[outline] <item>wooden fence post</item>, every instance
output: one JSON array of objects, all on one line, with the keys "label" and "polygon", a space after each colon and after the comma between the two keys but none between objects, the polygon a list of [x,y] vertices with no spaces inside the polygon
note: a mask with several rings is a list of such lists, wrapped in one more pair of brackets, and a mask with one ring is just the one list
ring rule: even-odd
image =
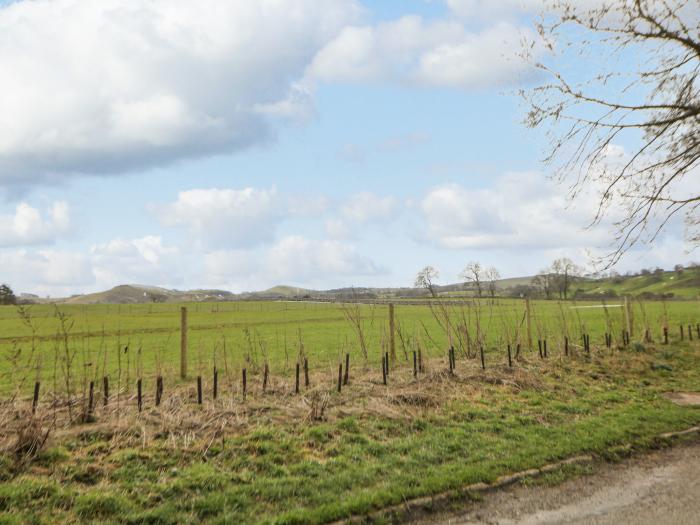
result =
[{"label": "wooden fence post", "polygon": [[88,407],[87,416],[88,414],[88,419],[89,421],[92,417],[94,406],[94,381],[90,381],[89,386]]},{"label": "wooden fence post", "polygon": [[343,381],[345,385],[348,385],[349,381],[349,377],[350,359],[350,354],[346,352],[345,366],[345,370],[344,379]]},{"label": "wooden fence post", "polygon": [[526,322],[527,338],[528,350],[532,350],[533,345],[531,325],[531,313],[530,302],[529,298],[525,298],[525,308]]},{"label": "wooden fence post", "polygon": [[396,359],[395,340],[395,325],[394,308],[394,304],[390,302],[389,307],[389,338],[390,350],[391,358],[395,360]]},{"label": "wooden fence post", "polygon": [[181,379],[186,379],[187,375],[187,357],[188,335],[188,331],[187,308],[183,306],[181,309],[181,340],[180,363],[180,375]]},{"label": "wooden fence post", "polygon": [[137,396],[138,412],[142,411],[143,404],[142,395],[142,380],[140,377],[137,381]]},{"label": "wooden fence post", "polygon": [[387,386],[387,367],[386,358],[384,354],[382,354],[382,370],[383,384]]},{"label": "wooden fence post", "polygon": [[156,389],[155,404],[156,406],[160,406],[162,397],[163,389],[163,380],[162,376],[158,376],[156,382]]},{"label": "wooden fence post", "polygon": [[40,388],[40,383],[41,382],[37,381],[34,386],[34,391],[32,405],[32,413],[34,416],[38,404]]},{"label": "wooden fence post", "polygon": [[103,378],[103,406],[107,406],[108,405],[109,397],[109,379],[106,375]]},{"label": "wooden fence post", "polygon": [[625,314],[626,330],[629,335],[633,336],[634,332],[633,331],[633,325],[634,325],[632,305],[629,296],[625,296],[624,301]]}]

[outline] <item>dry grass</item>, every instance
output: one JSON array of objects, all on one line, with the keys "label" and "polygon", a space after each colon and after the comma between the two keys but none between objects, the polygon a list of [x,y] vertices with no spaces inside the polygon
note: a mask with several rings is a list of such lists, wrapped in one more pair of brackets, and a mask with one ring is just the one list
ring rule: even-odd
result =
[{"label": "dry grass", "polygon": [[202,406],[198,404],[195,383],[166,386],[161,405],[155,408],[155,395],[143,394],[143,412],[138,412],[136,394],[112,395],[107,406],[103,406],[101,395],[96,394],[96,405],[88,422],[75,415],[84,413],[85,403],[83,399],[46,398],[41,400],[36,415],[31,415],[31,399],[17,399],[0,404],[0,451],[26,450],[27,458],[36,453],[38,438],[46,432],[42,448],[50,432],[52,445],[83,434],[101,433],[124,446],[125,442],[145,447],[155,438],[177,448],[208,448],[216,439],[245,434],[260,425],[333,421],[352,415],[372,416],[397,420],[408,420],[424,416],[456,401],[473,401],[480,398],[486,386],[501,388],[507,394],[517,394],[524,390],[541,392],[553,388],[561,374],[581,373],[570,368],[600,368],[604,374],[633,374],[650,366],[650,358],[645,354],[605,352],[601,350],[590,359],[583,356],[568,358],[560,356],[543,361],[533,356],[522,357],[512,369],[502,364],[493,364],[483,371],[477,359],[460,360],[454,373],[449,372],[444,359],[425,360],[425,372],[414,378],[412,367],[394,365],[387,385],[383,385],[379,371],[355,368],[351,372],[349,385],[343,386],[342,393],[337,392],[337,372],[331,369],[326,373],[315,372],[310,375],[311,388],[302,388],[300,395],[295,395],[293,379],[270,376],[267,389],[263,394],[258,376],[250,376],[247,394],[244,398],[238,385],[220,383],[218,400],[211,399],[211,389],[206,390]]}]

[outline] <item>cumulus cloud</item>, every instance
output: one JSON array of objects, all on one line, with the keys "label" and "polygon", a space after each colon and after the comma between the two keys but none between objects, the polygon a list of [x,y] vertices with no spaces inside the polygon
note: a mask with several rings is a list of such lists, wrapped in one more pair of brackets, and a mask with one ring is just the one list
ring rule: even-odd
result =
[{"label": "cumulus cloud", "polygon": [[284,203],[278,196],[275,189],[258,189],[249,187],[242,189],[193,189],[180,192],[176,201],[165,205],[151,205],[150,208],[165,226],[185,228],[193,241],[198,245],[211,248],[222,247],[248,247],[273,240],[276,226],[285,214]]},{"label": "cumulus cloud", "polygon": [[373,26],[348,26],[316,55],[309,69],[309,76],[328,82],[392,82],[405,84],[466,89],[513,83],[524,74],[529,73],[529,66],[517,57],[521,36],[530,30],[504,21],[477,32],[469,32],[459,20],[448,20],[427,21],[418,16],[411,15]]},{"label": "cumulus cloud", "polygon": [[356,229],[371,223],[384,222],[391,220],[396,216],[399,210],[399,205],[396,198],[389,196],[379,196],[371,192],[361,192],[351,196],[341,205],[337,216],[332,217],[326,221],[326,232],[332,239],[345,239],[353,237]]},{"label": "cumulus cloud", "polygon": [[181,261],[180,252],[177,247],[164,245],[163,241],[160,236],[149,235],[141,238],[131,239],[118,238],[105,243],[93,245],[91,249],[91,262],[97,283],[106,288],[119,284],[128,283],[161,285],[179,282],[182,278],[179,263]]},{"label": "cumulus cloud", "polygon": [[23,246],[40,244],[52,242],[57,238],[70,232],[72,228],[69,204],[63,201],[55,201],[45,214],[25,202],[20,202],[16,207],[14,214],[0,216],[0,247]]},{"label": "cumulus cloud", "polygon": [[28,289],[41,293],[74,293],[78,288],[93,285],[96,281],[89,257],[82,253],[62,250],[44,250],[32,251],[24,249],[6,251],[0,251],[0,266],[3,270],[3,280],[12,284],[18,292]]},{"label": "cumulus cloud", "polygon": [[164,0],[104,0],[96,3],[77,0],[39,0],[19,2],[0,8],[0,69],[4,72],[0,102],[0,181],[26,184],[38,178],[49,180],[75,173],[113,173],[152,166],[194,156],[234,151],[266,140],[270,133],[268,118],[298,114],[309,101],[309,88],[302,82],[305,69],[317,51],[362,13],[356,0],[266,0],[261,2]]},{"label": "cumulus cloud", "polygon": [[283,238],[270,249],[269,256],[269,274],[278,280],[292,280],[298,282],[317,282],[325,277],[373,275],[382,270],[368,258],[358,253],[354,247],[334,240],[315,240],[296,235]]},{"label": "cumulus cloud", "polygon": [[345,219],[360,223],[366,223],[371,221],[389,219],[396,211],[397,207],[397,203],[396,199],[390,196],[379,196],[370,192],[361,192],[351,196],[341,207],[341,214]]},{"label": "cumulus cloud", "polygon": [[369,258],[359,253],[354,246],[335,240],[323,240],[311,239],[301,235],[291,235],[282,238],[264,251],[223,250],[209,253],[205,258],[205,278],[218,285],[224,284],[237,289],[248,289],[269,287],[275,284],[286,283],[303,286],[326,285],[333,283],[344,286],[351,278],[374,275],[384,270]]},{"label": "cumulus cloud", "polygon": [[420,202],[418,206],[426,225],[424,237],[441,247],[453,249],[467,249],[522,248],[543,249],[556,247],[593,246],[604,244],[610,239],[604,227],[584,231],[584,227],[592,218],[590,207],[569,208],[564,189],[554,184],[543,175],[535,172],[509,173],[500,178],[491,189],[471,189],[455,184],[442,185],[431,189]]}]

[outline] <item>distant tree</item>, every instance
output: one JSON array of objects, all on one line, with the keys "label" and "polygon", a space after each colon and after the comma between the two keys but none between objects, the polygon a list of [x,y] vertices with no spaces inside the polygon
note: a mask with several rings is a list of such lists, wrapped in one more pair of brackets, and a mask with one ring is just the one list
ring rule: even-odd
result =
[{"label": "distant tree", "polygon": [[484,279],[484,271],[480,263],[475,261],[471,261],[467,265],[461,273],[460,276],[465,282],[471,282],[476,288],[478,297],[482,297],[482,282]]},{"label": "distant tree", "polygon": [[17,303],[17,299],[13,291],[8,284],[0,284],[0,305],[13,305]]},{"label": "distant tree", "polygon": [[561,258],[554,261],[551,267],[551,272],[554,277],[554,284],[560,298],[567,299],[569,290],[575,279],[583,273],[583,269],[568,258]]},{"label": "distant tree", "polygon": [[611,272],[611,282],[614,284],[621,284],[625,281],[625,277],[621,276],[619,273],[615,272]]},{"label": "distant tree", "polygon": [[658,282],[662,280],[665,272],[662,268],[656,268],[654,269],[653,274],[654,280]]},{"label": "distant tree", "polygon": [[500,273],[495,267],[491,266],[486,270],[484,275],[486,280],[488,284],[488,289],[491,297],[495,297],[496,289],[496,284],[500,277]]},{"label": "distant tree", "polygon": [[439,273],[434,267],[430,266],[426,266],[421,270],[417,274],[414,285],[415,287],[427,289],[433,298],[438,297],[435,289],[435,282],[439,277]]},{"label": "distant tree", "polygon": [[651,271],[650,269],[643,269],[640,271],[640,275],[643,276],[650,276],[652,272]]},{"label": "distant tree", "polygon": [[682,264],[677,264],[674,266],[674,270],[679,278],[683,273],[685,268],[684,267]]},{"label": "distant tree", "polygon": [[551,272],[551,268],[548,268],[541,270],[539,274],[535,276],[532,280],[533,285],[541,290],[546,299],[550,299],[552,294],[553,282],[555,278]]},{"label": "distant tree", "polygon": [[539,295],[539,291],[538,288],[532,285],[523,285],[521,284],[510,287],[507,291],[507,295],[514,297],[519,297],[521,298],[526,297],[530,298]]}]

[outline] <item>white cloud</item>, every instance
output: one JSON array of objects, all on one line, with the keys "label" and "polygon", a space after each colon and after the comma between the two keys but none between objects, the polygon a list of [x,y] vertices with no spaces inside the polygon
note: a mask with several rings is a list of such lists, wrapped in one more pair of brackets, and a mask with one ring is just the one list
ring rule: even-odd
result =
[{"label": "white cloud", "polygon": [[337,216],[332,217],[326,221],[325,229],[328,236],[334,239],[348,239],[354,237],[355,232],[358,228],[371,223],[386,222],[394,218],[399,210],[398,201],[392,196],[379,196],[370,192],[361,192],[351,196],[341,205]]},{"label": "white cloud", "polygon": [[345,286],[354,278],[379,274],[384,270],[367,257],[360,254],[354,246],[334,240],[317,240],[298,235],[291,235],[283,238],[264,251],[225,250],[208,253],[205,258],[205,279],[212,284],[238,290],[264,289],[274,285],[283,283],[309,287]]},{"label": "white cloud", "polygon": [[107,288],[120,284],[128,283],[162,285],[166,284],[171,285],[182,279],[179,263],[182,259],[180,252],[176,247],[164,245],[161,237],[152,235],[134,239],[126,239],[120,238],[104,243],[94,245],[91,249],[91,263],[93,267],[97,282],[100,287]]},{"label": "white cloud", "polygon": [[509,173],[498,179],[494,187],[486,189],[469,189],[456,184],[444,185],[431,189],[418,205],[427,226],[423,236],[441,247],[453,249],[508,249],[525,248],[540,249],[558,247],[592,247],[606,243],[610,239],[604,228],[583,230],[592,218],[590,206],[567,208],[566,194],[563,188],[546,179],[542,174],[531,172]]},{"label": "white cloud", "polygon": [[368,258],[359,254],[354,247],[334,240],[314,240],[299,236],[289,236],[282,239],[270,250],[268,258],[269,273],[273,279],[284,281],[289,280],[296,282],[318,282],[330,276],[335,277],[342,277],[372,275],[381,271],[379,267]]},{"label": "white cloud", "polygon": [[19,2],[0,8],[0,70],[4,71],[0,101],[0,181],[26,184],[37,178],[48,180],[76,173],[116,173],[213,153],[230,152],[266,140],[270,133],[268,123],[270,116],[293,116],[307,111],[310,93],[301,80],[312,57],[346,25],[356,20],[362,9],[355,0],[268,0],[252,2],[229,0],[103,0],[99,2],[76,0],[40,0]]},{"label": "white cloud", "polygon": [[341,207],[341,214],[345,219],[360,223],[366,223],[371,221],[388,219],[392,217],[397,209],[397,203],[396,199],[390,196],[383,197],[369,192],[361,192],[351,196]]},{"label": "white cloud", "polygon": [[44,294],[49,293],[69,294],[74,292],[81,287],[93,285],[96,281],[89,259],[85,254],[61,250],[49,250],[29,251],[25,249],[0,252],[0,266],[3,271],[3,281],[8,282],[17,292],[28,290]]},{"label": "white cloud", "polygon": [[69,204],[63,201],[55,201],[43,216],[40,210],[24,202],[18,204],[13,215],[0,216],[0,247],[32,245],[53,242],[57,238],[70,232],[72,228]]},{"label": "white cloud", "polygon": [[373,26],[349,26],[316,55],[309,69],[309,76],[328,82],[392,82],[425,86],[434,86],[466,89],[513,83],[521,76],[529,72],[529,66],[517,57],[522,34],[529,33],[528,29],[504,22],[489,27],[479,32],[468,32],[460,21],[454,20],[426,21],[418,16],[411,15]]},{"label": "white cloud", "polygon": [[151,209],[165,226],[184,227],[188,232],[195,244],[210,248],[223,247],[247,247],[273,240],[276,225],[287,212],[283,207],[284,203],[278,197],[274,188],[268,190],[249,187],[242,189],[194,189],[180,192],[176,201],[166,205],[151,205]]}]

